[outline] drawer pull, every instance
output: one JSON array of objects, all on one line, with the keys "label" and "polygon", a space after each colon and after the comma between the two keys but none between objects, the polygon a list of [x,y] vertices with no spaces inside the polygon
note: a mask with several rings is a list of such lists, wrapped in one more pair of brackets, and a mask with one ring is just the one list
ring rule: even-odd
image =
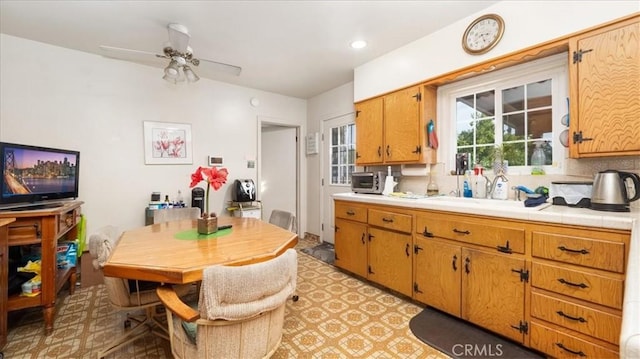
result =
[{"label": "drawer pull", "polygon": [[350,216],[356,215],[355,214],[355,212],[351,210],[347,210],[349,211],[346,211],[346,214]]},{"label": "drawer pull", "polygon": [[428,231],[426,226],[425,225],[423,233],[421,234],[425,237],[432,237],[434,236],[433,233],[432,233]]},{"label": "drawer pull", "polygon": [[576,287],[584,288],[588,288],[588,286],[586,284],[582,283],[578,284],[567,281],[565,279],[561,278],[558,279],[558,280],[560,283]]},{"label": "drawer pull", "polygon": [[586,323],[588,321],[582,317],[575,317],[568,315],[561,311],[557,311],[556,313],[561,316],[571,320],[577,321],[582,323]]},{"label": "drawer pull", "polygon": [[393,219],[392,218],[388,218],[384,217],[382,219],[383,222],[392,223],[393,223]]},{"label": "drawer pull", "polygon": [[557,346],[563,350],[564,350],[575,355],[577,355],[581,357],[586,357],[586,355],[584,352],[580,351],[574,351],[565,347],[562,343],[555,343],[556,345]]},{"label": "drawer pull", "polygon": [[557,247],[559,250],[574,253],[585,254],[589,254],[589,251],[585,249],[577,250],[572,249],[564,247],[565,246],[561,246]]},{"label": "drawer pull", "polygon": [[467,230],[463,231],[459,230],[455,228],[454,227],[453,232],[460,234],[461,234],[469,235],[470,233],[471,232]]},{"label": "drawer pull", "polygon": [[455,254],[452,259],[452,267],[454,272],[457,271],[457,257]]}]

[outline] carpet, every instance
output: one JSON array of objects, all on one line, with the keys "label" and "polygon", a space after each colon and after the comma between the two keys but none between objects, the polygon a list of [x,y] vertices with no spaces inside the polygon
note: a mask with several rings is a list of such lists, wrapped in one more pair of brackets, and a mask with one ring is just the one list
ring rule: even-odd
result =
[{"label": "carpet", "polygon": [[322,242],[322,243],[312,247],[301,249],[301,251],[314,257],[326,263],[333,265],[335,260],[335,252],[334,245],[330,243],[326,242]]},{"label": "carpet", "polygon": [[494,358],[543,359],[544,356],[515,343],[484,330],[472,324],[431,308],[426,308],[410,320],[409,326],[413,334],[422,341],[454,358]]}]

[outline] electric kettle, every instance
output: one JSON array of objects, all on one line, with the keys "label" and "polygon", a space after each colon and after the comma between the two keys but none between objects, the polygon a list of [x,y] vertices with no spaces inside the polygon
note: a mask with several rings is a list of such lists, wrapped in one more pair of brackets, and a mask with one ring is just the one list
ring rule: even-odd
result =
[{"label": "electric kettle", "polygon": [[[640,199],[640,176],[634,173],[624,172],[613,170],[606,170],[595,175],[592,189],[591,200],[591,209],[603,211],[624,212],[630,211],[629,206],[629,202]],[[627,191],[627,184],[633,185],[634,191],[632,198]]]}]

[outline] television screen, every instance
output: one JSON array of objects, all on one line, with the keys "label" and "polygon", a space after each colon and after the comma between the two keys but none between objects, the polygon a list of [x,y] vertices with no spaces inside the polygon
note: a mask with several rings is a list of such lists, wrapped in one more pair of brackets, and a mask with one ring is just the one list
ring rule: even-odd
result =
[{"label": "television screen", "polygon": [[76,151],[0,142],[1,166],[3,177],[1,188],[0,207],[21,207],[20,205],[38,204],[63,199],[76,198],[78,194],[79,152]]}]

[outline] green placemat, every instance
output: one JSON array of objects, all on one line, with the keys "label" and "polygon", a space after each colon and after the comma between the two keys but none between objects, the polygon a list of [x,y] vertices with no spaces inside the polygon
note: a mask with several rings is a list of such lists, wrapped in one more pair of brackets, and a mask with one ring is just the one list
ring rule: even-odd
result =
[{"label": "green placemat", "polygon": [[215,238],[227,235],[231,233],[232,228],[223,229],[208,235],[199,234],[196,228],[176,233],[174,236],[176,239],[187,240],[199,240]]}]

